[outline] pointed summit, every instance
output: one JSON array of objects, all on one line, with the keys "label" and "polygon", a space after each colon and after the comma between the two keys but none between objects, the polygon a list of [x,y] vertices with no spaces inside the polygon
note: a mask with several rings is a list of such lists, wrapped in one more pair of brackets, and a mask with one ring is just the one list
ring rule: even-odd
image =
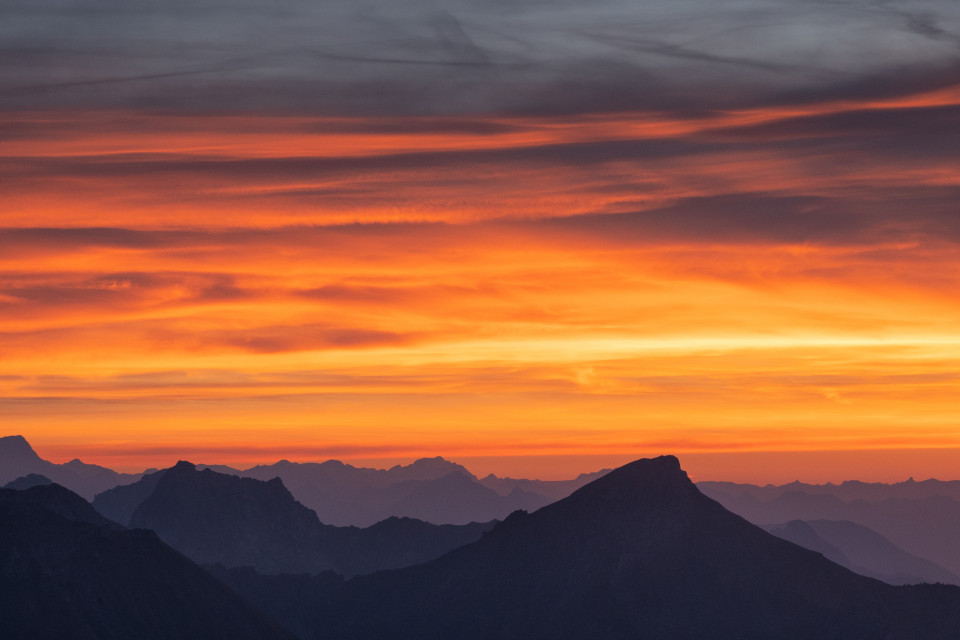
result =
[{"label": "pointed summit", "polygon": [[656,504],[669,502],[675,506],[677,500],[701,495],[674,455],[666,455],[655,458],[636,460],[612,471],[571,494],[568,500],[587,502],[591,501],[602,495],[606,503],[614,500],[628,502],[648,508]]},{"label": "pointed summit", "polygon": [[0,437],[0,458],[5,464],[9,461],[24,462],[38,462],[42,460],[36,453],[26,439],[20,435],[10,435],[12,436]]},{"label": "pointed summit", "polygon": [[449,461],[440,456],[429,458],[420,458],[406,466],[396,465],[389,470],[399,480],[433,480],[455,472],[474,478],[473,474],[460,464]]},{"label": "pointed summit", "polygon": [[24,476],[35,474],[44,476],[50,480],[77,493],[86,499],[91,499],[97,493],[121,483],[136,480],[140,475],[120,474],[110,469],[94,465],[86,464],[76,459],[64,464],[55,464],[41,458],[22,435],[0,436],[0,486]]}]

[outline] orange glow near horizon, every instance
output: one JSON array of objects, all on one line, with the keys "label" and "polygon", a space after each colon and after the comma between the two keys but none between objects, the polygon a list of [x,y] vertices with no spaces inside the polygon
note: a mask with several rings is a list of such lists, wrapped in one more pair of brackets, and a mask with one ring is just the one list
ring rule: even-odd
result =
[{"label": "orange glow near horizon", "polygon": [[0,418],[7,433],[23,433],[51,461],[74,457],[129,471],[194,456],[196,462],[250,465],[280,458],[394,462],[435,455],[477,462],[474,471],[519,475],[524,464],[542,477],[568,477],[641,455],[677,454],[698,479],[784,480],[898,479],[925,460],[946,474],[960,445],[960,259],[956,238],[923,225],[948,221],[960,176],[951,154],[919,154],[907,165],[880,147],[860,147],[860,133],[838,128],[834,119],[867,114],[883,118],[960,106],[960,87],[883,101],[841,102],[702,114],[685,118],[650,112],[583,117],[311,118],[265,114],[200,116],[107,112],[30,112],[6,114],[22,135],[3,142],[4,204],[0,212]]}]

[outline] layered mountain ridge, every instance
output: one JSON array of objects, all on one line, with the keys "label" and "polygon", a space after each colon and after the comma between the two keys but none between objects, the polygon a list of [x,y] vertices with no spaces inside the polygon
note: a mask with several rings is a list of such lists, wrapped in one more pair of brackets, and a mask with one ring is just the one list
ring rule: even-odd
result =
[{"label": "layered mountain ridge", "polygon": [[63,464],[55,464],[41,458],[22,435],[0,436],[0,487],[16,479],[33,474],[43,476],[49,480],[68,488],[89,500],[98,493],[118,485],[135,481],[143,474],[124,474],[104,467],[84,463],[77,459]]},{"label": "layered mountain ridge", "polygon": [[140,640],[180,640],[184,638],[203,638],[213,640],[288,640],[294,637],[268,616],[251,606],[219,581],[162,542],[152,531],[126,530],[100,516],[85,500],[59,485],[51,484],[22,490],[0,489],[0,622],[3,638],[40,640],[136,638]]},{"label": "layered mountain ridge", "polygon": [[348,576],[410,565],[432,559],[454,548],[477,540],[493,523],[472,523],[465,525],[436,525],[413,519],[392,517],[366,528],[332,526],[321,522],[314,511],[296,501],[278,476],[266,481],[220,473],[182,461],[172,468],[146,476],[133,485],[117,487],[99,496],[93,503],[105,515],[118,513],[120,506],[131,510],[129,520],[119,520],[130,527],[152,529],[166,542],[198,563],[234,567],[249,566],[263,573],[316,573],[329,570]]},{"label": "layered mountain ridge", "polygon": [[960,618],[960,588],[940,587],[945,599],[928,610],[914,601],[910,591],[857,575],[816,554],[766,533],[700,493],[672,456],[632,462],[581,488],[572,495],[531,514],[515,513],[479,541],[419,567],[359,577],[346,584],[336,614],[320,622],[328,637],[345,638],[554,638],[758,638],[952,638]]},{"label": "layered mountain ridge", "polygon": [[[773,526],[796,520],[809,521],[844,521],[867,528],[890,542],[901,552],[935,564],[954,576],[949,582],[960,583],[960,544],[960,500],[951,496],[955,482],[925,481],[885,485],[861,483],[846,483],[834,486],[847,488],[839,495],[828,492],[830,486],[793,483],[779,487],[760,487],[730,483],[700,483],[701,490],[733,512],[758,525]],[[896,559],[889,558],[872,567],[873,573],[890,574],[898,572]],[[922,578],[930,580],[933,574],[924,571]]]},{"label": "layered mountain ridge", "polygon": [[[121,637],[286,638],[274,619],[304,640],[428,640],[454,637],[469,640],[679,639],[702,640],[818,639],[953,640],[960,625],[960,588],[942,585],[896,587],[853,573],[821,555],[770,534],[729,511],[697,489],[672,455],[635,461],[590,482],[568,496],[534,512],[517,511],[482,535],[429,561],[345,579],[331,572],[263,575],[251,568],[211,565],[209,570],[273,618],[259,613],[147,530],[127,530],[105,519],[80,498],[55,484],[20,490],[0,490],[0,551],[10,599],[0,605],[15,637]],[[314,525],[316,515],[294,499],[281,480],[262,481],[223,474],[182,462],[152,479],[153,489],[134,511],[132,521],[185,534],[183,542],[212,553],[215,541],[228,550],[267,553],[269,539],[308,535],[312,531],[375,531]],[[425,522],[393,519],[422,538]],[[394,528],[380,531],[388,541],[397,539]],[[325,550],[345,558],[350,553],[327,546]],[[81,632],[63,632],[68,623]]]}]

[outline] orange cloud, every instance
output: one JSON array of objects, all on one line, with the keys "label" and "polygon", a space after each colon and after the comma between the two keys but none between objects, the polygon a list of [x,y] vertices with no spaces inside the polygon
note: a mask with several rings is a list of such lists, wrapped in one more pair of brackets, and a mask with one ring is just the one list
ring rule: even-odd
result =
[{"label": "orange cloud", "polygon": [[273,115],[167,116],[120,112],[10,114],[23,133],[4,149],[5,206],[0,215],[0,416],[34,441],[125,466],[164,459],[178,447],[203,457],[266,463],[276,456],[343,456],[362,459],[444,454],[479,459],[537,454],[568,461],[637,454],[955,448],[960,346],[956,146],[942,126],[960,110],[960,91],[954,89],[881,101],[837,102],[700,114],[684,118],[653,112],[574,117],[310,118]]}]

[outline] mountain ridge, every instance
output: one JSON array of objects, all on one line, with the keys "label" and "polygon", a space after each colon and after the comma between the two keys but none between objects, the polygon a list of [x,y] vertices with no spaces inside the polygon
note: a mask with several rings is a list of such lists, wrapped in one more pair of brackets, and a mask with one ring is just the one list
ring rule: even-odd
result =
[{"label": "mountain ridge", "polygon": [[960,617],[960,589],[945,587],[936,591],[949,606],[928,621],[900,588],[852,573],[819,555],[773,536],[728,511],[698,490],[672,455],[629,463],[534,513],[516,512],[478,541],[423,565],[354,578],[346,583],[333,608],[315,619],[324,636],[343,639],[484,638],[655,638],[875,638],[884,633],[894,638],[951,638]]},{"label": "mountain ridge", "polygon": [[130,505],[134,500],[122,495],[128,493],[142,501],[135,507],[129,521],[130,527],[152,529],[166,542],[198,563],[234,567],[249,566],[266,574],[334,571],[348,576],[377,570],[411,565],[434,558],[453,548],[477,540],[493,523],[472,523],[465,525],[436,525],[409,518],[389,518],[367,528],[339,527],[322,523],[315,512],[295,500],[278,476],[266,481],[223,474],[182,461],[170,469],[142,478],[138,484],[112,490],[112,502],[98,496],[97,506]]},{"label": "mountain ridge", "polygon": [[0,582],[0,613],[4,638],[43,640],[136,638],[140,640],[180,640],[187,637],[214,640],[290,640],[294,637],[268,616],[252,606],[217,579],[162,542],[152,531],[125,529],[102,518],[82,497],[54,483],[23,490],[0,489],[0,550],[3,578]]}]

